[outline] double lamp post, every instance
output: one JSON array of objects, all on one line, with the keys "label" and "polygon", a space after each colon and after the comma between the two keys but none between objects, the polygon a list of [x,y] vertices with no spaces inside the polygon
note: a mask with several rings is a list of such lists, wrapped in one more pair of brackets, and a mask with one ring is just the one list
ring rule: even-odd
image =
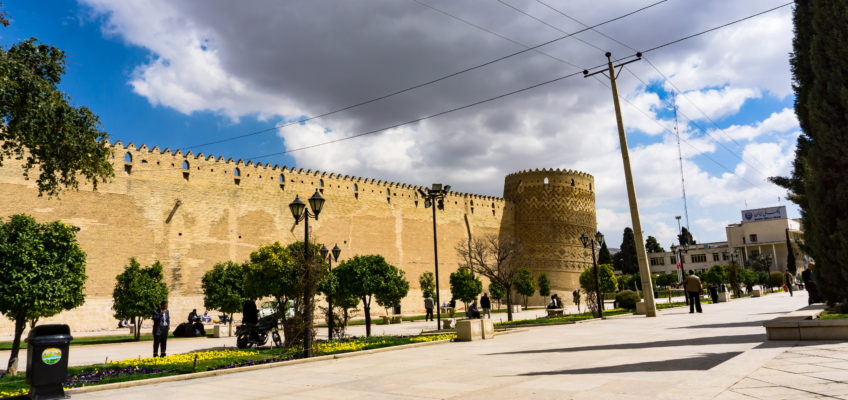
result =
[{"label": "double lamp post", "polygon": [[440,317],[441,305],[439,298],[439,282],[438,259],[437,240],[436,217],[436,207],[440,210],[444,210],[444,198],[450,189],[450,185],[434,184],[433,183],[431,188],[423,189],[418,189],[425,202],[425,208],[432,208],[433,231],[434,239],[434,255],[435,275],[436,293],[435,304],[437,311],[437,329],[441,329],[441,321]]},{"label": "double lamp post", "polygon": [[295,225],[299,224],[300,221],[304,221],[305,225],[304,244],[304,260],[305,268],[304,283],[305,285],[303,306],[305,311],[305,317],[306,329],[304,343],[304,355],[307,359],[312,356],[312,344],[313,340],[312,335],[313,320],[312,307],[312,286],[310,278],[311,263],[311,258],[309,240],[309,226],[308,222],[310,218],[317,220],[320,213],[323,207],[325,200],[316,189],[315,193],[308,200],[311,212],[297,195],[295,200],[288,205],[295,220]]}]

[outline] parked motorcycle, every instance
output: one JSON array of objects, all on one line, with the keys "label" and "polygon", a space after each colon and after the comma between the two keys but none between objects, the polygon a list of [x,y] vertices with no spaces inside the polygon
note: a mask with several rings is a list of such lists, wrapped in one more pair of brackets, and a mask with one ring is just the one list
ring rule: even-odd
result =
[{"label": "parked motorcycle", "polygon": [[265,317],[260,318],[257,324],[243,324],[237,327],[236,334],[238,348],[248,348],[254,346],[258,347],[267,344],[269,332],[276,347],[282,347],[283,343],[277,328],[277,322],[276,315],[270,315]]}]

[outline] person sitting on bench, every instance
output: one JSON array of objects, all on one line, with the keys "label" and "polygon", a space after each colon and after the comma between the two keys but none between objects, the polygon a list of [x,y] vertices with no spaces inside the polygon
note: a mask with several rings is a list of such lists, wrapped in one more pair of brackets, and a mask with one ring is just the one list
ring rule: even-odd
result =
[{"label": "person sitting on bench", "polygon": [[466,316],[471,319],[477,319],[481,318],[481,315],[477,305],[477,301],[475,300],[474,300],[469,307],[466,313]]},{"label": "person sitting on bench", "polygon": [[553,294],[551,297],[551,301],[547,307],[547,309],[563,309],[562,304],[557,294]]}]

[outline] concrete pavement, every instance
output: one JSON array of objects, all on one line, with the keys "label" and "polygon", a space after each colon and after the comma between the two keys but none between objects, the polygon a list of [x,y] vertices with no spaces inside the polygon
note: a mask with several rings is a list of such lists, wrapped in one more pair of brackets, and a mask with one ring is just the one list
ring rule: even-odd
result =
[{"label": "concrete pavement", "polygon": [[[485,341],[444,344],[239,373],[214,377],[74,395],[78,399],[120,398],[125,399],[144,399],[152,393],[164,400],[200,396],[206,399],[319,399],[476,398],[485,399],[543,398],[562,399],[682,399],[733,398],[750,395],[744,391],[749,379],[768,374],[760,369],[774,367],[770,362],[787,358],[783,365],[801,365],[805,355],[791,362],[787,352],[810,347],[798,342],[766,342],[762,322],[806,305],[806,294],[802,292],[793,297],[783,293],[704,306],[704,314],[691,314],[681,308],[662,311],[657,318],[631,316],[582,324],[539,327]],[[840,361],[833,361],[830,384],[839,383]],[[815,393],[830,395],[821,384]],[[816,363],[809,373],[822,372]],[[779,396],[763,396],[770,399],[787,398]],[[822,347],[820,351],[835,351]]]}]

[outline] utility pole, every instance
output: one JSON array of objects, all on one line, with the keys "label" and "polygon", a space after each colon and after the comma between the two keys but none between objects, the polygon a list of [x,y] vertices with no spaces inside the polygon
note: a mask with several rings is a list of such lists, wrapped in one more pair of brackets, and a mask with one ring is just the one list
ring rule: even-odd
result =
[{"label": "utility pole", "polygon": [[[617,89],[615,68],[619,66],[619,72],[624,65],[641,60],[641,53],[637,53],[635,59],[617,65],[613,64],[610,51],[605,53],[608,60],[608,78],[610,79],[622,155],[632,223],[635,237],[637,256],[645,304],[645,313],[647,317],[656,317],[656,308],[650,272],[640,219],[636,195],[632,175],[626,137],[625,135]],[[584,69],[584,77],[605,73],[603,69],[592,73]]]}]

